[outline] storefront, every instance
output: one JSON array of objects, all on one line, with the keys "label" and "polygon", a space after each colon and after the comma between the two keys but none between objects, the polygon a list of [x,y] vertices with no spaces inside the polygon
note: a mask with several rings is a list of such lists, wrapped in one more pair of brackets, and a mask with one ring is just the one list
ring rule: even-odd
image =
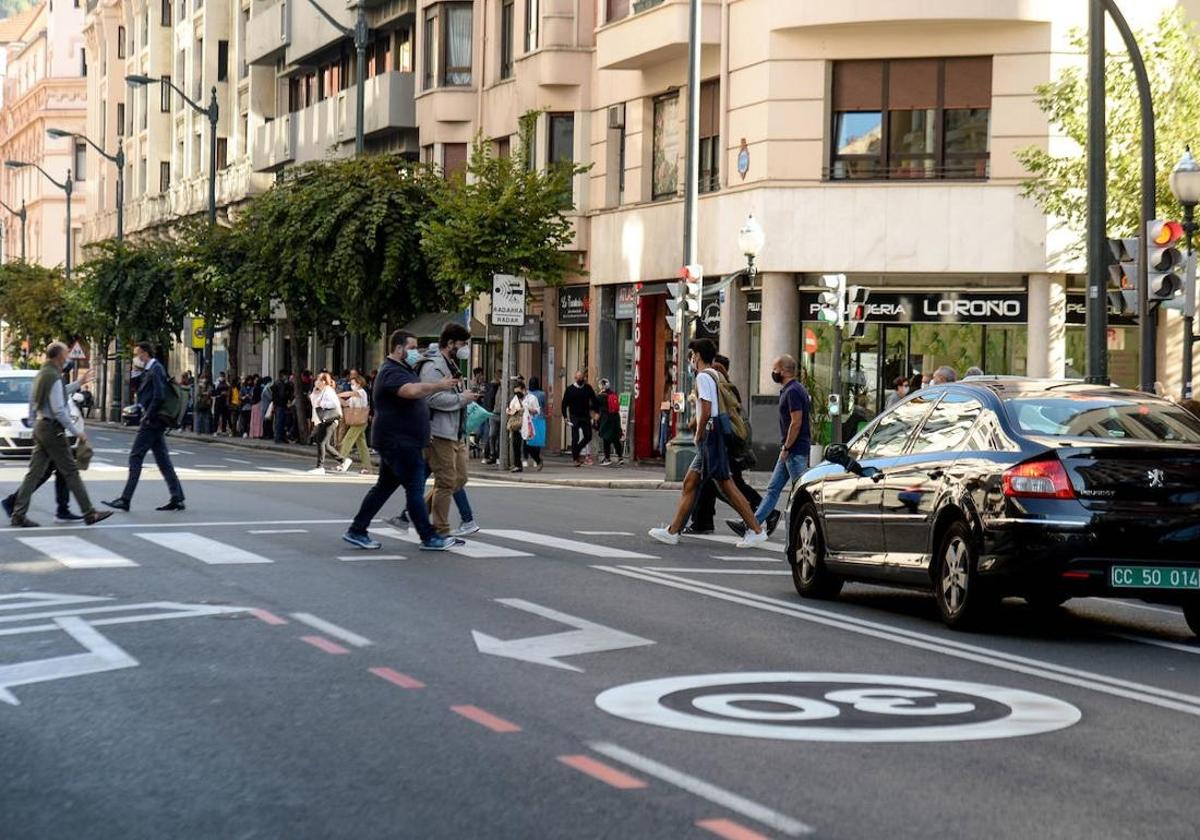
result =
[{"label": "storefront", "polygon": [[666,443],[674,434],[674,416],[669,407],[677,375],[678,358],[676,337],[667,324],[667,284],[645,284],[636,292],[635,317],[633,323],[633,400],[631,442],[633,457],[639,460],[664,457]]}]

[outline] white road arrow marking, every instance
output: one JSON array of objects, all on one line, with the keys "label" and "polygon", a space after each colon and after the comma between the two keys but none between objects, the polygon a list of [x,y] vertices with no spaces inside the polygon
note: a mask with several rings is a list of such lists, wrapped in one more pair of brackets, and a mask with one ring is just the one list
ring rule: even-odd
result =
[{"label": "white road arrow marking", "polygon": [[65,632],[87,649],[87,653],[75,654],[0,666],[0,701],[19,706],[19,701],[8,687],[85,675],[138,666],[138,662],[79,617],[66,616],[53,619],[55,623]]},{"label": "white road arrow marking", "polygon": [[520,660],[566,670],[581,672],[583,669],[558,661],[562,657],[650,645],[653,641],[582,619],[520,599],[495,599],[499,603],[577,628],[573,630],[505,641],[472,629],[472,635],[479,652]]}]

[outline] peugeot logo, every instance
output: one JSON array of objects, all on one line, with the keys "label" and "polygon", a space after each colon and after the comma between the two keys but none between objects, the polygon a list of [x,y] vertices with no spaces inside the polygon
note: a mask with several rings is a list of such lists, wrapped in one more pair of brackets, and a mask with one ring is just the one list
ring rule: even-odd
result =
[{"label": "peugeot logo", "polygon": [[1165,480],[1165,475],[1163,470],[1159,469],[1152,469],[1147,472],[1147,479],[1151,488],[1160,488],[1164,486]]}]

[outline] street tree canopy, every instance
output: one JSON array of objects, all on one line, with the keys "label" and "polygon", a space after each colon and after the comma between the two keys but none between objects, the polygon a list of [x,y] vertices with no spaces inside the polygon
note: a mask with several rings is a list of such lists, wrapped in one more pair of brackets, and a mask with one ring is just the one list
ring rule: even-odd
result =
[{"label": "street tree canopy", "polygon": [[83,307],[95,317],[110,325],[112,333],[120,340],[151,340],[164,347],[181,332],[187,308],[175,291],[174,274],[177,257],[177,245],[157,242],[135,243],[106,240],[89,247],[89,259],[80,268],[85,296]]},{"label": "street tree canopy", "polygon": [[31,350],[36,352],[53,340],[65,340],[74,334],[70,305],[67,298],[67,285],[62,269],[45,267],[21,261],[13,261],[0,266],[0,314],[10,327],[10,344],[17,348],[22,340],[28,339]]},{"label": "street tree canopy", "polygon": [[[1153,30],[1136,33],[1149,78],[1155,112],[1157,200],[1159,218],[1168,218],[1178,213],[1178,205],[1168,187],[1168,177],[1188,144],[1200,142],[1196,129],[1200,122],[1200,39],[1181,8],[1166,12]],[[1037,103],[1055,128],[1073,143],[1073,147],[1054,154],[1040,147],[1027,147],[1016,155],[1031,175],[1023,184],[1023,194],[1034,199],[1046,214],[1062,219],[1071,230],[1079,232],[1070,255],[1078,256],[1084,252],[1087,208],[1087,71],[1083,64],[1066,68],[1056,80],[1037,88]],[[1141,120],[1135,79],[1127,53],[1111,51],[1106,58],[1107,190],[1107,231],[1110,236],[1135,236],[1138,232],[1140,211]],[[1080,52],[1087,52],[1087,34],[1075,30],[1070,40]]]}]

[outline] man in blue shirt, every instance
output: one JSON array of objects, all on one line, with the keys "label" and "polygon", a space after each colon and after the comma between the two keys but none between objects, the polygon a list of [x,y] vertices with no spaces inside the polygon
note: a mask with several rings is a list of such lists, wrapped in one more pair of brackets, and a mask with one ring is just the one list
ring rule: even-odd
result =
[{"label": "man in blue shirt", "polygon": [[[779,398],[779,414],[781,446],[768,487],[755,515],[759,523],[765,523],[768,533],[772,533],[777,525],[781,515],[775,508],[788,482],[797,480],[807,470],[811,446],[810,416],[811,412],[811,397],[797,378],[797,362],[792,356],[784,354],[776,359],[772,368],[772,380],[783,386]],[[729,527],[740,536],[744,534],[746,526],[739,520],[726,520]]]},{"label": "man in blue shirt", "polygon": [[381,544],[369,536],[368,529],[373,519],[397,489],[404,487],[408,514],[420,537],[422,550],[443,551],[465,542],[459,538],[439,536],[430,521],[424,497],[425,469],[423,450],[430,442],[430,413],[426,398],[432,394],[454,390],[461,384],[458,379],[449,377],[433,382],[421,382],[414,368],[421,357],[415,336],[399,329],[389,337],[390,353],[380,368],[373,387],[375,416],[372,428],[372,443],[380,455],[380,469],[377,482],[367,494],[343,539],[359,548],[374,550],[381,548]]}]

